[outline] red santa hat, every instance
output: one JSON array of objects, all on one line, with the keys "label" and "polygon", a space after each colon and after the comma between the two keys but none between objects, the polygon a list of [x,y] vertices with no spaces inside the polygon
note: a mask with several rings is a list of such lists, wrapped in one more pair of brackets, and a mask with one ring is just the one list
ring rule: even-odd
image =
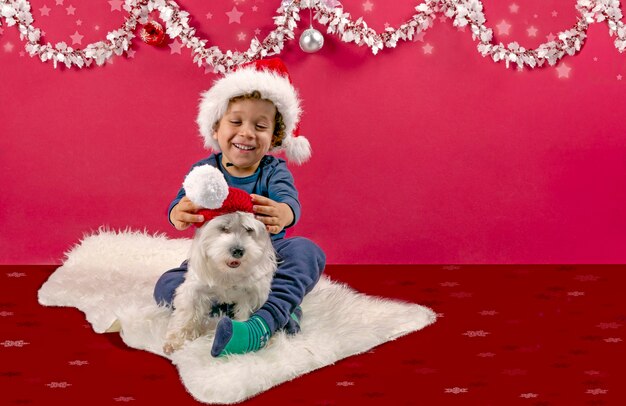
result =
[{"label": "red santa hat", "polygon": [[253,206],[251,196],[243,190],[231,187],[227,184],[222,173],[216,168],[210,165],[204,165],[193,168],[186,177],[183,184],[187,197],[196,205],[204,208],[196,213],[204,216],[205,222],[193,224],[198,227],[218,216],[239,211],[253,213]]},{"label": "red santa hat", "polygon": [[219,121],[227,111],[229,102],[232,98],[258,91],[264,99],[270,100],[281,114],[285,125],[285,137],[281,146],[270,149],[271,152],[285,151],[287,159],[300,165],[311,157],[311,149],[309,141],[299,134],[299,122],[302,111],[298,94],[292,83],[284,62],[278,58],[269,59],[252,61],[242,65],[214,82],[213,86],[201,95],[197,123],[206,148],[216,151],[220,151],[219,145],[213,137],[215,123]]}]

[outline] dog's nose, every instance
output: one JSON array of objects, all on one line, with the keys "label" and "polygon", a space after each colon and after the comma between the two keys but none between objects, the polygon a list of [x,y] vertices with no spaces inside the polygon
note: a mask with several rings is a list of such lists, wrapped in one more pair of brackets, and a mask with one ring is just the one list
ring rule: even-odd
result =
[{"label": "dog's nose", "polygon": [[242,257],[244,254],[245,250],[241,247],[232,247],[230,251],[232,256],[237,259]]}]

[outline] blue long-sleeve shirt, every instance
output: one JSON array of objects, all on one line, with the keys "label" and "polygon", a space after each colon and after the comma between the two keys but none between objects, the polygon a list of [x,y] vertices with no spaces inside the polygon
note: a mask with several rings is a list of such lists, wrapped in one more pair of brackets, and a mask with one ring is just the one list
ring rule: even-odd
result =
[{"label": "blue long-sleeve shirt", "polygon": [[[222,167],[221,160],[221,153],[216,154],[212,154],[207,158],[193,164],[190,170],[197,166],[208,164],[216,168],[222,172],[228,185],[234,187],[244,190],[250,194],[255,194],[267,197],[275,201],[287,204],[291,209],[295,218],[292,223],[286,227],[290,227],[296,224],[301,214],[301,207],[298,197],[298,193],[291,172],[288,170],[286,162],[282,159],[267,155],[263,157],[255,173],[246,177],[236,177],[231,175]],[[184,188],[181,188],[176,197],[169,206],[168,211],[168,220],[172,209],[186,194]],[[271,236],[272,240],[282,239],[285,234],[285,228],[279,233]]]}]

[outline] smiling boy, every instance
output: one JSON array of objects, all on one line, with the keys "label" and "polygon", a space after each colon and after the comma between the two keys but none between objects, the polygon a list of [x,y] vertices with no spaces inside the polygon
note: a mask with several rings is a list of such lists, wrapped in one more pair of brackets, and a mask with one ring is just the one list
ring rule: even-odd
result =
[{"label": "smiling boy", "polygon": [[[325,254],[314,242],[302,237],[285,238],[285,228],[295,225],[300,217],[301,208],[293,178],[285,161],[267,153],[284,150],[289,160],[302,163],[310,157],[310,145],[297,131],[301,111],[299,98],[282,61],[275,58],[250,63],[216,81],[212,88],[202,95],[197,122],[207,148],[216,152],[191,167],[208,164],[220,170],[230,186],[242,189],[252,195],[255,217],[266,225],[267,230],[272,234],[272,241],[279,263],[267,302],[246,321],[240,322],[224,316],[218,324],[212,348],[213,356],[252,352],[264,347],[273,333],[283,328],[293,335],[300,330],[301,310],[299,306],[305,296],[317,283],[325,267]],[[169,220],[176,229],[183,230],[195,223],[203,222],[204,218],[196,213],[201,208],[191,203],[182,187],[169,207]],[[154,298],[159,304],[171,306],[176,288],[184,281],[187,265],[186,260],[182,265],[163,274],[155,286]],[[215,304],[224,308],[227,304]]]}]

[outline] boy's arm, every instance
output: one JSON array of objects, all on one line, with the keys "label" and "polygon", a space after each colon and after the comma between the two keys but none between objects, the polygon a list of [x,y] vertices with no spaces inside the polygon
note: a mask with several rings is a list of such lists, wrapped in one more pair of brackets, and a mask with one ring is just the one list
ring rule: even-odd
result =
[{"label": "boy's arm", "polygon": [[285,162],[281,161],[279,165],[277,165],[269,180],[268,189],[268,198],[276,202],[285,204],[292,210],[293,218],[290,223],[286,224],[285,228],[291,227],[297,223],[301,214],[301,205],[298,198],[298,192],[296,188],[294,179]]},{"label": "boy's arm", "polygon": [[168,221],[174,226],[175,226],[173,222],[172,223],[171,215],[173,208],[180,202],[182,198],[186,196],[186,194],[184,188],[181,188],[177,194],[176,198],[171,202],[168,208],[167,214],[168,216]]}]

